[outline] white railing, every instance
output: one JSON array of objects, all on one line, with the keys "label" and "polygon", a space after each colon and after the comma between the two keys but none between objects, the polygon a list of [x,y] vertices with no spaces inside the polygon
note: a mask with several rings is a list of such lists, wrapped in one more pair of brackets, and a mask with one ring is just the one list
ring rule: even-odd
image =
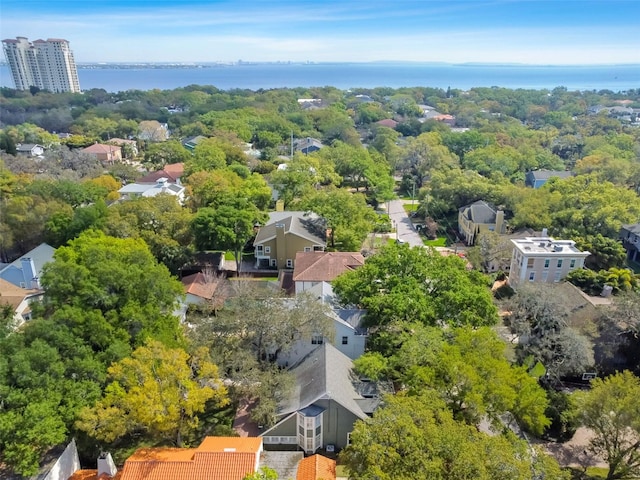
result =
[{"label": "white railing", "polygon": [[263,444],[297,444],[297,436],[263,436]]}]

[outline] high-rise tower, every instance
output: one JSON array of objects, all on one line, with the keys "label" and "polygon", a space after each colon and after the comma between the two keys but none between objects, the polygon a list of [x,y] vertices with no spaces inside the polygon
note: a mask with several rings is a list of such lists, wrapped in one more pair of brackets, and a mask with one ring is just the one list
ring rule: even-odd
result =
[{"label": "high-rise tower", "polygon": [[67,40],[59,39],[36,40],[32,44],[26,37],[18,37],[14,39],[7,39],[2,41],[6,59],[9,64],[16,89],[25,90],[32,86],[53,92],[81,92],[74,57]]}]

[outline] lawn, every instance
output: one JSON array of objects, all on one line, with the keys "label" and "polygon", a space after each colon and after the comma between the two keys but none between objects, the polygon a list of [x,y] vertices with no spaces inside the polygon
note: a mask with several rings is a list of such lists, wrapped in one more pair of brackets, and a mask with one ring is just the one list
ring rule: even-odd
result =
[{"label": "lawn", "polygon": [[430,240],[426,239],[422,241],[426,246],[437,247],[446,247],[447,245],[447,238],[445,237],[439,237],[434,240]]},{"label": "lawn", "polygon": [[413,212],[418,210],[419,205],[417,201],[416,203],[412,204],[403,204],[403,207],[406,212],[409,213]]}]

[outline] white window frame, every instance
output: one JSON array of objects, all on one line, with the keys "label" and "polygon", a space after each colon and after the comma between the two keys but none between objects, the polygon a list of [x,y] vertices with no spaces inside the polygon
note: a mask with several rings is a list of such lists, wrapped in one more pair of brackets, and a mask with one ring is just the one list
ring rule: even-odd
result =
[{"label": "white window frame", "polygon": [[271,253],[271,249],[270,246],[265,246],[264,249],[264,253],[267,254]]},{"label": "white window frame", "polygon": [[286,268],[293,268],[293,259],[286,259]]}]

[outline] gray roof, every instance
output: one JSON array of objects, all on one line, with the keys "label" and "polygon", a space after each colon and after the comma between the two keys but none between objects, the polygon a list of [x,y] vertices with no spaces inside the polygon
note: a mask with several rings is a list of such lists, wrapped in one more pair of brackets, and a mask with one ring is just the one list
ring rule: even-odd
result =
[{"label": "gray roof", "polygon": [[321,149],[324,145],[318,140],[311,137],[307,137],[303,139],[296,140],[295,145],[295,150],[305,150],[309,148],[314,146]]},{"label": "gray roof", "polygon": [[528,172],[526,173],[536,180],[547,180],[553,177],[557,177],[562,179],[567,178],[572,176],[572,173],[568,171],[560,171],[546,170],[537,170]]},{"label": "gray roof", "polygon": [[640,223],[635,223],[637,224],[631,224],[623,225],[622,228],[624,230],[637,235],[640,235]]},{"label": "gray roof", "polygon": [[0,272],[12,266],[22,270],[22,265],[21,260],[24,258],[31,258],[34,264],[38,276],[41,276],[44,264],[53,261],[53,257],[55,249],[46,243],[42,243],[37,247],[17,259],[13,262],[0,268]]},{"label": "gray roof", "polygon": [[487,203],[480,200],[461,208],[462,213],[465,218],[477,224],[491,224],[496,222],[496,210]]},{"label": "gray roof", "polygon": [[356,390],[360,382],[352,371],[354,362],[328,342],[319,346],[305,357],[295,366],[291,370],[295,377],[295,385],[289,398],[284,400],[279,406],[279,415],[287,415],[310,406],[319,399],[330,399],[335,401],[361,419],[368,417],[356,400],[365,398]]},{"label": "gray roof", "polygon": [[44,148],[41,145],[37,144],[22,144],[17,146],[16,147],[16,151],[26,152],[30,152],[33,148],[38,147]]},{"label": "gray roof", "polygon": [[269,215],[269,221],[265,226],[261,227],[254,241],[254,245],[261,244],[276,237],[276,224],[284,224],[285,233],[290,233],[306,239],[319,245],[325,245],[326,231],[326,223],[322,218],[315,214],[310,212],[296,211],[285,211],[283,212],[271,212]]},{"label": "gray roof", "polygon": [[279,479],[287,480],[290,479],[295,479],[297,476],[298,464],[304,457],[304,452],[263,451],[261,454],[260,465],[266,466],[276,471]]},{"label": "gray roof", "polygon": [[363,326],[362,326],[364,318],[366,314],[366,310],[360,309],[343,309],[339,308],[337,309],[333,309],[334,314],[340,319],[340,321],[347,325],[356,331],[357,334],[361,335],[366,334],[368,330]]}]

